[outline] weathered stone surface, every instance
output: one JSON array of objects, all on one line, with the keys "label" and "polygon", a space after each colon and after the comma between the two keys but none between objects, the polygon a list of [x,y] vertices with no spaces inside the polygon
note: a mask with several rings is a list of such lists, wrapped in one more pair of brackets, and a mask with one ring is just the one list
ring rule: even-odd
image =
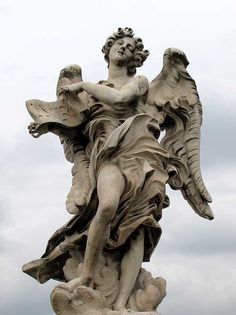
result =
[{"label": "weathered stone surface", "polygon": [[65,289],[55,287],[51,294],[51,300],[52,306],[54,310],[57,315],[124,315],[128,314],[139,315],[158,315],[158,313],[154,311],[150,311],[144,312],[136,311],[138,312],[127,310],[113,311],[105,306],[104,298],[99,291],[84,286],[80,286],[71,293]]},{"label": "weathered stone surface", "polygon": [[[199,156],[200,132],[202,109],[195,83],[186,70],[188,63],[186,55],[176,48],[168,48],[164,54],[162,71],[150,84],[145,76],[135,76],[136,68],[141,66],[150,53],[144,47],[141,39],[135,37],[131,28],[120,29],[108,38],[102,50],[108,63],[108,79],[98,83],[82,82],[82,69],[77,65],[69,65],[60,72],[57,88],[57,99],[53,102],[46,102],[39,100],[26,101],[27,109],[35,121],[29,125],[29,133],[36,138],[50,131],[60,137],[66,159],[73,164],[72,171],[72,185],[66,201],[66,209],[74,216],[50,238],[45,252],[42,257],[23,266],[24,271],[42,283],[50,279],[55,279],[65,282],[54,289],[51,296],[53,308],[57,315],[126,314],[129,310],[136,314],[157,314],[155,310],[166,294],[166,282],[161,277],[154,279],[151,274],[141,267],[143,261],[149,261],[161,235],[160,221],[162,214],[162,209],[169,206],[169,199],[165,190],[167,184],[180,191],[196,213],[207,219],[213,219],[213,214],[209,206],[211,198],[203,182],[200,169]],[[164,137],[159,141],[160,131],[165,131]]]}]

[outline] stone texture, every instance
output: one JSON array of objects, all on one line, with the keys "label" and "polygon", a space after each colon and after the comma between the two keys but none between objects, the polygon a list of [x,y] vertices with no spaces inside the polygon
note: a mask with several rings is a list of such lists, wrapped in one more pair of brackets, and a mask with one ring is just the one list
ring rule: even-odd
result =
[{"label": "stone texture", "polygon": [[[144,49],[141,38],[135,38],[131,28],[120,29],[108,38],[102,50],[108,63],[108,78],[98,83],[82,82],[82,69],[77,65],[69,65],[60,72],[57,88],[57,99],[53,102],[46,102],[39,100],[30,100],[26,102],[27,108],[34,121],[29,127],[30,134],[36,138],[48,132],[52,132],[61,139],[66,159],[73,164],[72,171],[72,186],[67,197],[66,210],[74,216],[50,238],[45,252],[42,257],[23,266],[23,270],[41,283],[54,279],[64,282],[56,287],[51,294],[51,300],[54,311],[59,315],[106,314],[157,314],[155,310],[166,294],[166,281],[160,277],[154,279],[150,273],[141,267],[143,261],[149,261],[161,235],[160,221],[162,214],[162,209],[169,206],[169,199],[165,191],[167,183],[174,189],[178,189],[196,213],[207,219],[213,219],[213,214],[209,206],[211,198],[202,180],[199,160],[200,130],[202,115],[202,109],[195,83],[187,71],[188,60],[183,52],[175,48],[168,48],[164,54],[162,71],[150,84],[145,76],[135,76],[136,68],[141,66],[150,53]],[[165,131],[164,137],[159,141],[160,131]]]}]

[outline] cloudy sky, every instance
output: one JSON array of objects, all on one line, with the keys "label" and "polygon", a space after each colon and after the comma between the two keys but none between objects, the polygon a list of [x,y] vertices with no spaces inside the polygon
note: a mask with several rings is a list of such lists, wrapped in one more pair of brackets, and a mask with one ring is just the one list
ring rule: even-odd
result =
[{"label": "cloudy sky", "polygon": [[106,78],[107,68],[100,51],[105,39],[120,26],[131,26],[135,31],[136,35],[142,37],[146,48],[152,53],[138,73],[145,74],[151,81],[159,72],[162,65],[162,54],[167,47],[181,48],[187,55],[190,62],[188,70],[196,81],[204,108],[204,121],[202,129],[201,164],[205,182],[213,198],[214,221],[207,221],[197,216],[178,193],[170,190],[171,206],[164,211],[162,222],[163,236],[150,263],[145,266],[156,276],[163,276],[168,281],[168,294],[158,310],[163,315],[234,315],[236,306],[236,194],[235,134],[236,116],[235,76],[236,36],[236,0],[161,1],[155,0],[138,1],[130,0],[109,1],[47,0],[35,1],[0,0],[1,47],[0,56],[1,123],[0,141],[1,145],[0,166],[0,266],[1,292],[0,315],[53,315],[49,300],[49,293],[56,284],[53,280],[43,286],[21,272],[21,266],[28,261],[39,258],[44,251],[48,239],[54,231],[69,219],[64,206],[66,196],[70,186],[70,165],[65,159],[58,139],[52,135],[47,135],[35,140],[28,135],[26,127],[31,120],[24,105],[25,99],[38,98],[49,101],[55,99],[55,88],[59,71],[68,64],[77,63],[82,67],[84,80],[94,82]]}]

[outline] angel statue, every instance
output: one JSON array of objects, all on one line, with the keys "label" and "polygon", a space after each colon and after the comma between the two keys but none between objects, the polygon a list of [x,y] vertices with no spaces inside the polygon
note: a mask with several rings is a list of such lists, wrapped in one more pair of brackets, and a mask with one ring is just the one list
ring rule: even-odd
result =
[{"label": "angel statue", "polygon": [[[135,37],[132,28],[120,28],[108,38],[101,50],[108,65],[108,78],[97,83],[83,82],[81,68],[77,65],[71,65],[61,70],[57,86],[57,100],[53,102],[30,100],[26,102],[27,108],[34,121],[29,127],[30,134],[35,138],[50,131],[60,137],[67,160],[72,163],[72,185],[66,201],[66,209],[73,215],[70,221],[63,226],[50,238],[45,252],[42,257],[23,266],[23,271],[43,283],[50,279],[54,279],[64,282],[55,287],[51,295],[51,303],[57,315],[102,314],[124,314],[128,312],[147,314],[156,314],[156,308],[165,295],[165,280],[161,277],[153,278],[150,272],[141,267],[142,263],[148,261],[157,245],[161,235],[160,221],[162,214],[162,209],[169,206],[169,199],[166,193],[166,185],[180,191],[195,212],[204,218],[213,219],[213,214],[208,204],[211,198],[202,180],[199,161],[200,129],[202,118],[202,108],[195,83],[186,70],[188,63],[186,55],[178,49],[169,48],[164,52],[163,67],[160,73],[150,84],[145,76],[136,74],[136,68],[141,67],[149,54],[149,50],[144,50],[142,39]],[[162,131],[166,131],[160,142],[158,140]]]}]

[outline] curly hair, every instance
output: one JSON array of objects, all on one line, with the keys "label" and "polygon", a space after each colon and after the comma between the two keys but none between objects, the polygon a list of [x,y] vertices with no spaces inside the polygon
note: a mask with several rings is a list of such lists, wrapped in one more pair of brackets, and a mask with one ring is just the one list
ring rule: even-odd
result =
[{"label": "curly hair", "polygon": [[149,55],[149,51],[148,50],[144,50],[144,46],[141,38],[135,37],[134,36],[133,30],[131,28],[125,27],[127,28],[118,28],[118,31],[114,33],[110,36],[107,39],[104,46],[103,45],[102,51],[105,55],[104,58],[108,64],[108,68],[109,66],[109,53],[111,48],[116,40],[126,37],[130,37],[134,39],[135,46],[134,57],[132,61],[128,64],[127,69],[128,75],[133,76],[135,75],[137,67],[141,67],[146,59]]}]

